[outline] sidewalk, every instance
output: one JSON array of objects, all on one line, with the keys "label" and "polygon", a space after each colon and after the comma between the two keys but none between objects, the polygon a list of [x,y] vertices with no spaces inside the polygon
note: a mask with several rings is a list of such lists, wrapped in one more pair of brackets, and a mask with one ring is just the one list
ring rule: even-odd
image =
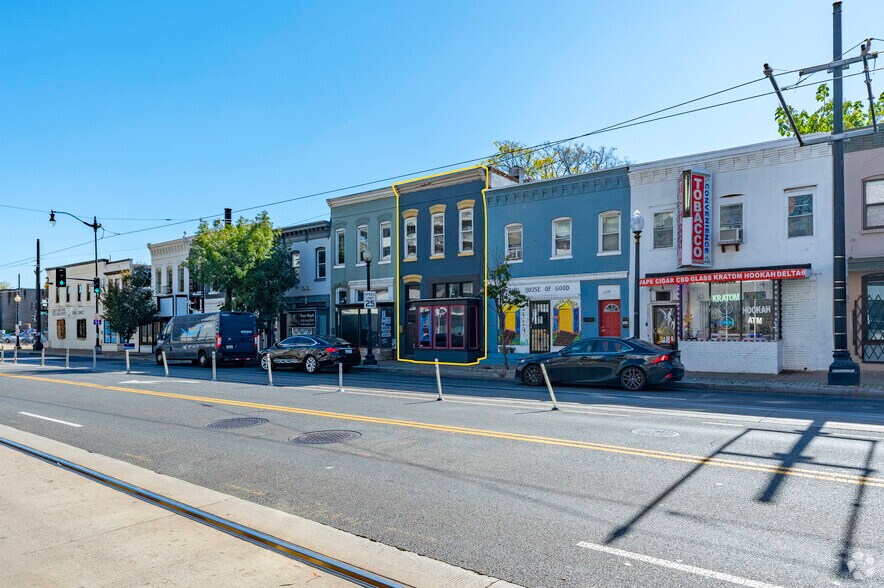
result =
[{"label": "sidewalk", "polygon": [[[6,586],[144,586],[149,585],[196,586],[286,586],[335,587],[353,586],[347,581],[211,528],[5,446],[0,446],[0,497],[0,565]],[[0,424],[0,436],[28,446],[318,552],[410,586],[457,586],[467,588],[517,588],[511,584],[346,533],[337,529],[195,485]]]}]

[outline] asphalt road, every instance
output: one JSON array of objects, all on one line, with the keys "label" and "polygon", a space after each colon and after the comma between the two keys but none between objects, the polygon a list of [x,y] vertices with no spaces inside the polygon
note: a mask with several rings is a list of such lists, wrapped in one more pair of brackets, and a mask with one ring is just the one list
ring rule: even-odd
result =
[{"label": "asphalt road", "polygon": [[[93,374],[90,360],[75,358],[69,371],[56,359],[42,369],[31,359],[18,366],[0,365],[0,422],[324,523],[378,541],[527,586],[884,586],[884,509],[884,401],[693,391],[653,391],[634,394],[602,388],[558,388],[561,411],[551,412],[544,391],[499,381],[443,379],[447,401],[435,402],[435,382],[425,377],[361,374],[346,375],[344,393],[337,392],[337,374],[275,373],[272,389],[258,368],[219,368],[219,382],[210,382],[211,371],[173,363],[168,380],[153,363],[133,363],[134,374],[125,374],[118,360],[104,360]],[[362,435],[346,442],[323,445],[292,444],[289,438],[323,429],[356,431]],[[234,417],[263,417],[268,423],[244,429],[206,429],[207,422]]]}]

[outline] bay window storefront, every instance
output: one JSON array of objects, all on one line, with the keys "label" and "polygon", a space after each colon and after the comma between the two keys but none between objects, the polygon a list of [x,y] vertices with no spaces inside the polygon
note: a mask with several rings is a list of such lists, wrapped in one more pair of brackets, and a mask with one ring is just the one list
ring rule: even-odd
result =
[{"label": "bay window storefront", "polygon": [[737,341],[766,342],[779,340],[780,330],[780,281],[770,280],[746,281],[690,284],[681,286],[678,298],[681,302],[681,326],[679,339],[689,341]]},{"label": "bay window storefront", "polygon": [[474,362],[482,355],[483,329],[482,300],[478,298],[459,298],[424,299],[409,302],[406,307],[406,328],[403,334],[403,356],[416,360],[429,361]]}]

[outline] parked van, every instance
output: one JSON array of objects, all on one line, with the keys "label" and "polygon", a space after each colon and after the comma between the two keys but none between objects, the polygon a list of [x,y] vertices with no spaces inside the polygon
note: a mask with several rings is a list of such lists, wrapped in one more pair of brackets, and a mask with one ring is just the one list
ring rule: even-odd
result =
[{"label": "parked van", "polygon": [[217,362],[242,362],[257,359],[258,337],[255,316],[249,313],[233,312],[216,312],[173,316],[160,335],[155,351],[157,363],[162,365],[162,355],[164,351],[168,360],[189,360],[196,365],[204,367],[211,366],[212,352],[216,353]]}]

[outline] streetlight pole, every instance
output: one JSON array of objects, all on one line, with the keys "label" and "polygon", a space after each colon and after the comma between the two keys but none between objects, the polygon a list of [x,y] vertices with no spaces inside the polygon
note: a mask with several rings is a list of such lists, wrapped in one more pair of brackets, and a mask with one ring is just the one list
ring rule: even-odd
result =
[{"label": "streetlight pole", "polygon": [[[371,308],[367,308],[368,327],[367,340],[367,353],[364,361],[364,365],[378,365],[372,350],[372,312]],[[372,258],[372,253],[370,249],[366,248],[362,254],[362,258],[366,265],[366,274],[367,278],[366,285],[366,292],[371,291],[370,276],[370,269]]]},{"label": "streetlight pole", "polygon": [[16,305],[16,340],[15,349],[19,350],[21,349],[20,340],[20,319],[19,308],[21,300],[20,291],[21,287],[20,282],[20,273],[18,276],[18,284],[16,294],[14,298]]},{"label": "streetlight pole", "polygon": [[639,313],[640,303],[640,241],[641,235],[644,225],[644,220],[640,212],[637,209],[632,215],[630,223],[634,235],[635,251],[634,256],[635,260],[634,271],[634,291],[633,314],[633,334],[636,339],[640,339]]},{"label": "streetlight pole", "polygon": [[[97,217],[93,216],[93,222],[90,223],[68,212],[51,210],[49,222],[51,226],[55,226],[56,221],[55,214],[65,214],[79,221],[86,226],[93,229],[94,235],[94,261],[95,281],[99,280],[98,269],[97,230],[103,226],[97,222]],[[95,344],[94,349],[96,353],[101,353],[100,334],[100,324],[95,324]],[[95,314],[99,315],[99,292],[94,292],[95,298]]]},{"label": "streetlight pole", "polygon": [[40,282],[40,240],[37,238],[36,247],[36,298],[37,298],[35,307],[36,311],[36,331],[35,342],[32,349],[36,351],[41,351],[44,346],[42,340],[42,290]]}]

